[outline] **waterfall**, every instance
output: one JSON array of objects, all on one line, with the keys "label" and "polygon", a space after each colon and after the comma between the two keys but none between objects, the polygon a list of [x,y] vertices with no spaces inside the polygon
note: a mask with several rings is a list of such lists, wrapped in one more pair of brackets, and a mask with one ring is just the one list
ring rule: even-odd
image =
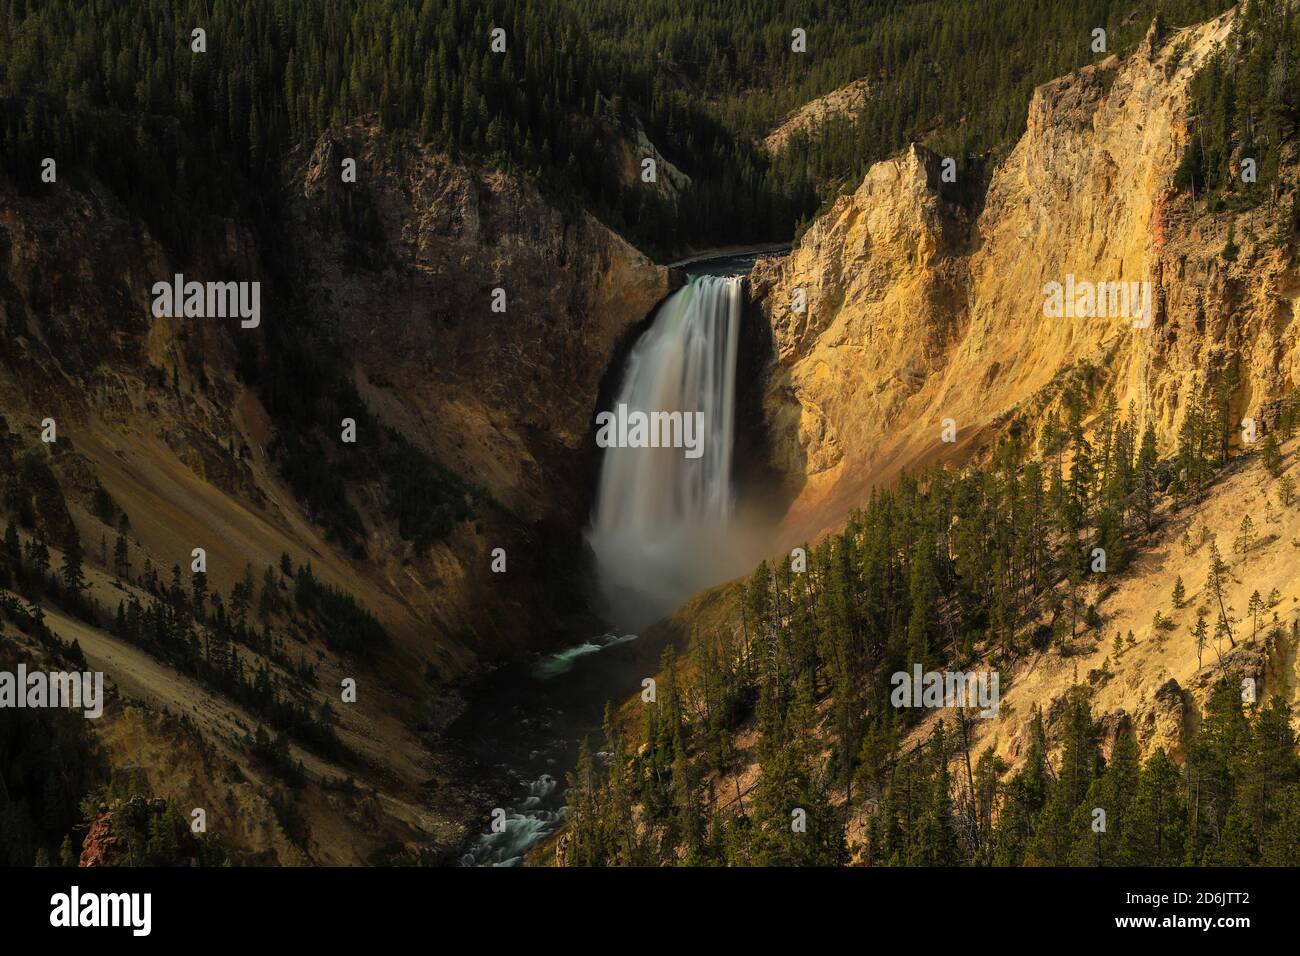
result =
[{"label": "waterfall", "polygon": [[648,623],[703,587],[724,579],[729,562],[722,560],[734,504],[731,478],[735,415],[735,377],[743,283],[740,277],[696,276],[661,305],[648,331],[636,342],[628,359],[614,408],[629,419],[639,413],[662,424],[673,413],[692,416],[704,426],[697,458],[681,447],[628,447],[632,442],[605,449],[588,539],[596,558],[600,589],[608,610],[620,624],[635,627]]}]

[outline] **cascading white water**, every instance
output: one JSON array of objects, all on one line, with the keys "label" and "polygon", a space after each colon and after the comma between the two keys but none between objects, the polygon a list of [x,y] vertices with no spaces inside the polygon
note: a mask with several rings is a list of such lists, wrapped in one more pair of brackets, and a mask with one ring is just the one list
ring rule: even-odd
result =
[{"label": "cascading white water", "polygon": [[509,813],[504,819],[504,826],[481,835],[460,860],[462,866],[477,866],[486,865],[512,867],[520,864],[526,851],[537,842],[550,836],[564,820],[566,807],[562,804],[547,810],[547,804],[556,802],[558,783],[553,776],[545,774],[529,784],[529,795],[523,802],[518,811]]},{"label": "cascading white water", "polygon": [[724,579],[731,562],[723,559],[734,504],[731,477],[735,421],[735,379],[743,280],[738,277],[697,276],[661,305],[648,331],[634,344],[615,404],[633,413],[703,413],[702,453],[693,459],[681,447],[609,447],[605,451],[588,539],[595,554],[601,592],[617,622],[633,628],[653,620],[699,589]]}]

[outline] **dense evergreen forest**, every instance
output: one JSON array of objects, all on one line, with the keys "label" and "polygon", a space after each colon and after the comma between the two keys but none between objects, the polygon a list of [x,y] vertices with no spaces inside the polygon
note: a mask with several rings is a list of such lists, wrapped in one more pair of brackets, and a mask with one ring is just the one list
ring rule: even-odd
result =
[{"label": "dense evergreen forest", "polygon": [[[856,118],[827,123],[810,135],[800,135],[773,163],[768,175],[786,188],[799,188],[810,179],[823,199],[859,182],[869,166],[913,141],[922,141],[942,154],[956,157],[973,181],[1022,134],[1033,87],[1105,56],[1092,49],[1094,28],[1106,29],[1106,53],[1129,53],[1158,16],[1166,29],[1202,22],[1232,6],[1222,0],[1166,0],[1008,3],[1003,0],[781,0],[775,3],[737,3],[730,0],[576,0],[583,19],[629,50],[633,59],[664,76],[662,83],[680,82],[705,96],[724,125],[742,139],[758,139],[798,106],[862,77],[871,84],[865,107]],[[791,54],[791,30],[806,30],[807,54]]]},{"label": "dense evergreen forest", "polygon": [[[1286,705],[1274,700],[1245,712],[1230,653],[1241,645],[1278,649],[1300,637],[1278,619],[1276,595],[1253,595],[1245,624],[1217,596],[1233,571],[1230,557],[1248,552],[1261,532],[1245,522],[1230,547],[1207,534],[1183,544],[1206,568],[1197,628],[1177,634],[1160,608],[1149,640],[1194,641],[1198,654],[1212,648],[1223,671],[1181,769],[1159,749],[1140,762],[1131,730],[1125,730],[1104,762],[1084,683],[1073,690],[1051,746],[1064,748],[1051,766],[1042,713],[1034,717],[1032,745],[1024,766],[1006,781],[998,758],[970,753],[968,711],[953,711],[920,748],[901,743],[925,712],[890,705],[891,675],[913,669],[1009,672],[1013,663],[1051,647],[1064,656],[1111,642],[1101,607],[1107,592],[1093,569],[1094,547],[1106,549],[1106,575],[1122,574],[1146,539],[1181,508],[1202,498],[1230,461],[1232,366],[1199,389],[1173,461],[1158,461],[1153,430],[1141,431],[1106,398],[1085,430],[1089,375],[1070,385],[1033,450],[1017,424],[986,464],[957,471],[937,466],[876,493],[842,530],[807,552],[806,572],[789,560],[759,567],[735,597],[741,627],[695,633],[689,667],[666,652],[655,706],[639,705],[645,723],[632,743],[622,719],[607,718],[603,768],[586,749],[570,782],[570,863],[635,864],[669,859],[688,864],[837,864],[849,858],[845,824],[854,812],[867,814],[864,858],[878,864],[1297,863],[1300,859],[1300,761]],[[1259,453],[1272,475],[1281,476],[1281,443],[1300,426],[1300,407],[1288,401]],[[758,781],[747,791],[740,786],[737,736],[757,732]],[[1277,477],[1271,490],[1286,507],[1297,506],[1288,478]],[[1107,810],[1109,825],[1100,837],[1088,826],[1098,806]],[[792,807],[806,812],[806,833],[791,829]],[[1132,633],[1113,640],[1115,656],[1133,645]],[[1189,598],[1177,588],[1169,600],[1181,608]]]},{"label": "dense evergreen forest", "polygon": [[[218,5],[160,0],[125,5],[105,0],[6,0],[0,20],[0,70],[6,171],[19,183],[35,184],[42,156],[63,156],[110,183],[172,243],[183,248],[197,213],[273,214],[279,164],[289,147],[310,142],[325,129],[373,113],[385,127],[415,131],[423,141],[528,175],[554,198],[582,203],[650,248],[784,236],[812,193],[775,187],[755,146],[730,134],[695,98],[650,76],[640,65],[614,55],[563,0],[426,0],[362,0],[347,5],[310,0],[250,0]],[[634,139],[640,127],[694,179],[676,206],[635,185],[622,183],[610,156],[616,138]],[[190,52],[193,28],[205,29],[206,53]],[[504,52],[491,50],[492,30],[504,29]]]},{"label": "dense evergreen forest", "polygon": [[[858,181],[868,165],[914,140],[924,140],[967,163],[1001,150],[1021,132],[1032,86],[1099,58],[1091,48],[1093,28],[1106,28],[1109,52],[1129,50],[1158,13],[1170,27],[1205,19],[1227,7],[1218,0],[973,2],[877,0],[786,0],[763,4],[710,0],[485,0],[366,0],[344,5],[311,0],[243,0],[211,7],[196,0],[120,4],[105,0],[5,0],[0,25],[0,111],[4,168],[17,183],[35,184],[41,158],[54,155],[109,182],[176,248],[190,244],[195,214],[240,212],[254,218],[273,216],[280,161],[291,146],[310,143],[325,129],[365,114],[467,158],[499,165],[529,176],[558,200],[580,202],[651,250],[786,238],[839,186]],[[754,141],[799,104],[862,76],[874,85],[866,109],[854,122],[832,123],[772,162]],[[611,157],[616,140],[635,141],[639,129],[692,180],[676,202],[620,178]],[[206,53],[191,53],[191,30],[205,29]],[[806,53],[790,49],[795,29],[806,30]],[[489,46],[495,28],[506,30],[503,53]]]},{"label": "dense evergreen forest", "polygon": [[[1235,29],[1224,47],[1214,54],[1192,83],[1192,134],[1176,175],[1175,184],[1205,199],[1211,212],[1226,205],[1241,208],[1280,198],[1279,170],[1284,160],[1283,147],[1293,137],[1300,114],[1300,71],[1295,64],[1300,47],[1300,21],[1292,4],[1253,2],[1243,6]],[[1293,194],[1287,211],[1278,217],[1278,241],[1288,245],[1300,217]],[[1249,173],[1242,165],[1248,161],[1255,166]]]}]

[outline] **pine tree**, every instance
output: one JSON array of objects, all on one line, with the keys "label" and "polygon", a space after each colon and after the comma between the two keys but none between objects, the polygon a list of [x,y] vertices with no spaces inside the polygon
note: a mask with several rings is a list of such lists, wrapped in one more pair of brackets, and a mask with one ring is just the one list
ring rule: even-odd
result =
[{"label": "pine tree", "polygon": [[1198,664],[1198,670],[1203,664],[1202,657],[1204,649],[1208,641],[1208,630],[1206,616],[1204,610],[1198,610],[1197,620],[1192,632],[1192,635],[1197,654]]},{"label": "pine tree", "polygon": [[1230,221],[1226,241],[1221,253],[1223,259],[1228,262],[1235,262],[1239,252],[1239,247],[1235,240],[1235,222]]},{"label": "pine tree", "polygon": [[1270,430],[1265,437],[1261,451],[1261,455],[1265,468],[1274,479],[1282,476],[1282,457],[1276,433]]},{"label": "pine tree", "polygon": [[73,846],[72,841],[70,836],[65,836],[60,847],[60,866],[67,868],[76,866],[78,862],[78,856]]},{"label": "pine tree", "polygon": [[113,565],[115,573],[120,579],[130,579],[130,565],[128,543],[123,533],[119,532],[117,536],[114,548],[114,558]]},{"label": "pine tree", "polygon": [[193,613],[195,618],[200,621],[205,620],[205,610],[207,590],[207,577],[205,572],[199,571],[192,571],[191,578],[191,596]]},{"label": "pine tree", "polygon": [[955,822],[951,796],[951,783],[948,767],[949,755],[944,724],[941,719],[928,744],[924,803],[916,822],[908,860],[910,866],[938,866],[953,865],[958,862]]},{"label": "pine tree", "polygon": [[1101,779],[1100,797],[1098,804],[1107,810],[1107,832],[1110,836],[1108,862],[1122,863],[1120,851],[1128,813],[1137,791],[1140,778],[1141,760],[1137,742],[1131,726],[1124,726],[1117,734],[1110,758]]},{"label": "pine tree", "polygon": [[1157,482],[1158,456],[1154,426],[1149,423],[1143,433],[1136,466],[1139,494],[1139,510],[1148,533],[1154,528],[1154,522],[1158,492]]},{"label": "pine tree", "polygon": [[1219,853],[1225,848],[1218,845],[1227,825],[1235,794],[1238,760],[1252,748],[1250,725],[1243,711],[1240,688],[1227,679],[1220,679],[1211,689],[1199,731],[1186,747],[1186,770],[1189,780],[1191,820],[1187,843],[1187,861],[1193,865],[1220,862]]},{"label": "pine tree", "polygon": [[1251,616],[1252,626],[1251,643],[1254,644],[1258,633],[1259,625],[1259,617],[1266,609],[1265,603],[1258,590],[1254,590],[1251,595],[1249,600],[1247,612]]},{"label": "pine tree", "polygon": [[1183,862],[1184,856],[1186,808],[1182,801],[1182,783],[1179,770],[1162,748],[1158,748],[1142,765],[1134,795],[1125,813],[1120,855],[1123,864],[1133,866],[1174,866]]},{"label": "pine tree", "polygon": [[1218,612],[1216,623],[1216,635],[1226,635],[1234,648],[1235,641],[1231,627],[1232,620],[1229,615],[1225,599],[1225,583],[1229,574],[1229,569],[1222,559],[1215,542],[1211,540],[1211,547],[1206,586],[1207,595]]},{"label": "pine tree", "polygon": [[1254,524],[1250,514],[1245,514],[1238,529],[1238,534],[1234,542],[1234,552],[1244,556],[1250,549],[1253,543]]},{"label": "pine tree", "polygon": [[569,865],[588,867],[602,865],[604,840],[601,831],[596,790],[596,777],[593,759],[588,741],[584,738],[581,742],[575,768],[568,776],[567,807],[566,818],[571,836],[568,854]]},{"label": "pine tree", "polygon": [[77,592],[85,588],[85,580],[82,565],[83,556],[80,538],[75,525],[71,525],[64,540],[63,545],[63,553],[62,576],[65,586],[73,592]]}]

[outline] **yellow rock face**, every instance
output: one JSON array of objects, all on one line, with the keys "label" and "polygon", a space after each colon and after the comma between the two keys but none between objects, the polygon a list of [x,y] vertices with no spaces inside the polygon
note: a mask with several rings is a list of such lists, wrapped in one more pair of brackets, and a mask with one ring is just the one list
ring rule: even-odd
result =
[{"label": "yellow rock face", "polygon": [[[837,201],[786,259],[761,261],[751,276],[751,294],[773,331],[773,366],[764,403],[777,463],[797,493],[783,531],[793,541],[833,526],[876,484],[939,458],[958,462],[1018,415],[1031,431],[1071,370],[1095,365],[1094,384],[1113,385],[1120,406],[1155,424],[1163,452],[1170,450],[1190,392],[1227,353],[1241,354],[1243,386],[1234,398],[1234,413],[1268,419],[1268,404],[1300,371],[1294,310],[1300,280],[1268,239],[1278,212],[1266,204],[1235,219],[1240,255],[1230,264],[1221,257],[1230,216],[1196,213],[1189,197],[1172,189],[1173,174],[1188,138],[1188,88],[1193,75],[1232,26],[1228,16],[1161,38],[1153,28],[1137,51],[1122,62],[1112,57],[1035,90],[1023,137],[994,171],[975,221],[941,195],[943,160],[919,145],[872,167],[856,192]],[[1149,283],[1150,327],[1134,328],[1141,315],[1045,315],[1045,285],[1068,283]],[[793,311],[798,289],[806,295],[806,312]],[[945,423],[956,429],[955,442],[941,441]]]}]

